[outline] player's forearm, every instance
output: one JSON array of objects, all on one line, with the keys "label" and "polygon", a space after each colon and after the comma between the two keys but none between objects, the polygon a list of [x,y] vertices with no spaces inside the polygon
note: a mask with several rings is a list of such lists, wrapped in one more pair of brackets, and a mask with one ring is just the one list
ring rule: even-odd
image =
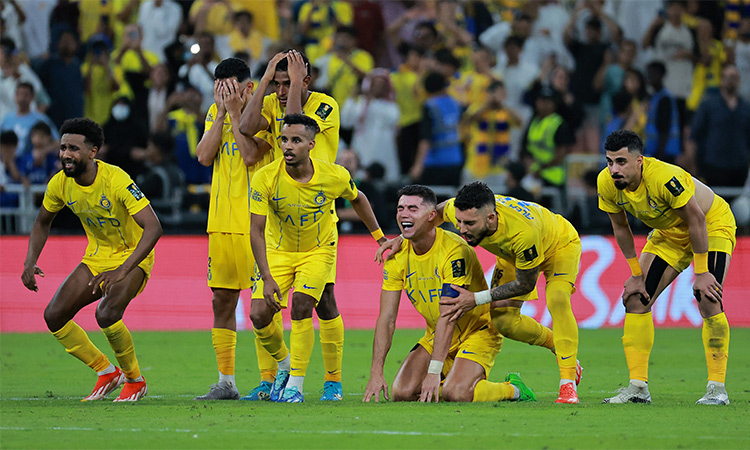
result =
[{"label": "player's forearm", "polygon": [[[233,135],[239,151],[245,165],[249,167],[253,165],[259,161],[259,149],[252,137],[248,137],[244,135],[237,129],[233,127]],[[237,123],[234,117],[230,116],[231,123]],[[238,116],[236,120],[240,120]]]},{"label": "player's forearm", "polygon": [[301,81],[291,81],[287,97],[286,114],[302,114],[302,105],[303,85]]},{"label": "player's forearm", "polygon": [[268,80],[262,79],[261,80],[253,93],[248,104],[242,112],[239,124],[239,131],[244,135],[249,137],[253,136],[262,129],[262,108],[264,96],[269,84]]},{"label": "player's forearm", "polygon": [[356,198],[350,202],[354,210],[365,225],[371,233],[380,229],[380,227],[368,199],[365,194],[359,191],[357,198]]},{"label": "player's forearm", "polygon": [[[433,350],[431,356],[431,360],[444,362],[449,351],[456,322],[449,321],[447,317],[442,317],[442,315],[436,323]],[[442,306],[441,306],[441,314],[443,311],[448,309]]]},{"label": "player's forearm", "polygon": [[27,254],[24,264],[27,268],[37,263],[37,262],[43,248],[50,233],[51,222],[41,221],[39,216],[35,222],[34,221],[29,239]]},{"label": "player's forearm", "polygon": [[386,357],[392,345],[392,340],[395,329],[395,318],[391,319],[380,315],[377,320],[373,342],[373,354],[370,372],[371,376],[383,376],[383,370]]},{"label": "player's forearm", "polygon": [[159,238],[162,236],[163,232],[162,228],[158,220],[154,217],[154,222],[148,224],[144,227],[142,236],[133,252],[125,261],[121,266],[128,273],[142,262],[154,248]]},{"label": "player's forearm", "polygon": [[196,148],[196,156],[200,164],[204,166],[211,166],[219,151],[221,146],[221,139],[224,117],[217,114],[214,122],[207,132],[203,135]]},{"label": "player's forearm", "polygon": [[618,246],[626,259],[634,258],[637,256],[635,246],[634,239],[631,231],[629,227],[614,226],[613,230],[616,242],[617,242]]},{"label": "player's forearm", "polygon": [[708,252],[708,241],[707,230],[705,220],[705,216],[702,214],[696,214],[690,215],[688,223],[689,233],[693,250],[693,253],[704,253]]},{"label": "player's forearm", "polygon": [[518,280],[514,280],[491,289],[490,291],[491,295],[491,301],[503,300],[527,294],[533,290],[535,286],[534,284],[525,283]]}]

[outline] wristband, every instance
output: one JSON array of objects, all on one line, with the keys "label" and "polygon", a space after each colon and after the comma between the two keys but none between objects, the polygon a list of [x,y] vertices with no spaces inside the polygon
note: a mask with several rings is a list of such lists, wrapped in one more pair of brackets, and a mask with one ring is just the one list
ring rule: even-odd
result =
[{"label": "wristband", "polygon": [[474,293],[475,301],[476,305],[480,305],[492,302],[491,291],[490,289]]},{"label": "wristband", "polygon": [[435,360],[431,360],[429,364],[428,370],[427,373],[430,374],[441,374],[444,363],[445,362]]},{"label": "wristband", "polygon": [[637,257],[632,257],[634,258],[628,258],[627,261],[630,267],[632,275],[635,276],[641,276],[643,275],[642,270],[639,264]]},{"label": "wristband", "polygon": [[694,253],[694,274],[700,274],[708,272],[708,252],[702,253]]},{"label": "wristband", "polygon": [[376,230],[371,232],[372,237],[377,241],[382,238],[384,237],[384,233],[383,233],[381,228],[379,228]]}]

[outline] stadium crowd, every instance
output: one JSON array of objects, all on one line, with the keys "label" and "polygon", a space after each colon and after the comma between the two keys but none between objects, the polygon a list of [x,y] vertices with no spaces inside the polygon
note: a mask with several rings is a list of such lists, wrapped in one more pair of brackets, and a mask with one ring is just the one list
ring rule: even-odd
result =
[{"label": "stadium crowd", "polygon": [[[290,47],[303,51],[312,65],[311,89],[331,95],[341,107],[341,140],[338,155],[370,198],[377,216],[394,209],[397,189],[410,182],[450,188],[436,191],[450,197],[461,183],[481,179],[496,191],[541,203],[568,216],[578,229],[609,229],[608,219],[596,209],[596,175],[603,164],[603,138],[616,129],[630,129],[646,140],[645,154],[679,165],[713,186],[745,186],[750,158],[750,76],[744,76],[750,67],[750,2],[582,0],[542,1],[504,0],[493,1],[187,0],[1,0],[0,103],[2,208],[18,206],[18,192],[5,186],[45,184],[60,168],[56,153],[62,121],[82,115],[102,124],[107,140],[97,157],[123,168],[152,200],[163,221],[182,230],[204,227],[212,169],[199,164],[196,154],[208,109],[214,99],[214,69],[221,60],[233,56],[246,61],[259,80],[271,56]],[[357,230],[355,221],[343,221],[342,231]],[[3,232],[14,231],[13,224],[3,221]]]}]

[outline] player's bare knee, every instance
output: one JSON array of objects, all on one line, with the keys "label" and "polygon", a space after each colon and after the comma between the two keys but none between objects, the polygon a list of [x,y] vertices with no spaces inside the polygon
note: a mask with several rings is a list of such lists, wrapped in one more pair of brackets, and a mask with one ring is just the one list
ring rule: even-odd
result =
[{"label": "player's bare knee", "polygon": [[407,401],[414,401],[418,399],[420,393],[414,389],[397,382],[394,382],[392,389],[392,397],[394,402]]},{"label": "player's bare knee", "polygon": [[257,329],[261,329],[266,327],[270,324],[273,319],[273,313],[270,309],[266,308],[262,308],[258,307],[254,304],[251,309],[251,311],[249,316],[254,328]]},{"label": "player's bare knee", "polygon": [[471,402],[473,399],[473,394],[467,386],[457,383],[449,383],[445,382],[443,386],[441,393],[441,399],[448,402]]},{"label": "player's bare knee", "polygon": [[644,314],[650,312],[650,304],[644,304],[642,294],[635,294],[628,297],[624,300],[624,304],[626,313],[635,314]]},{"label": "player's bare knee", "polygon": [[301,296],[299,297],[293,297],[291,311],[291,318],[294,320],[301,320],[313,317],[312,316],[312,312],[315,306],[314,301],[311,297],[309,299]]},{"label": "player's bare knee", "polygon": [[124,310],[115,304],[111,304],[110,302],[101,301],[96,309],[95,317],[100,328],[107,328],[122,319]]},{"label": "player's bare knee", "polygon": [[228,295],[216,295],[216,292],[212,299],[212,305],[213,313],[215,318],[228,319],[234,317],[238,299]]},{"label": "player's bare knee", "polygon": [[72,318],[57,306],[54,302],[50,302],[47,306],[44,311],[44,319],[47,325],[48,329],[52,332],[58,331]]}]

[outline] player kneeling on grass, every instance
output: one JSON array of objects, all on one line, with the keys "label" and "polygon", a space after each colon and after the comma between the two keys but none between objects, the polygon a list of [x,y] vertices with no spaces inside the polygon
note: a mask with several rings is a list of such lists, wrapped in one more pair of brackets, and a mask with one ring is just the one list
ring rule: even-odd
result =
[{"label": "player kneeling on grass", "polygon": [[425,319],[427,327],[425,334],[405,359],[394,380],[392,391],[394,401],[408,401],[437,402],[440,397],[446,401],[466,401],[536,400],[534,393],[523,382],[517,374],[508,374],[505,383],[488,382],[487,378],[502,344],[503,337],[492,326],[488,304],[474,308],[455,322],[440,315],[448,308],[437,303],[441,299],[457,294],[449,285],[454,284],[475,291],[487,289],[482,268],[474,250],[458,235],[436,228],[438,218],[436,197],[433,191],[422,185],[409,185],[400,190],[396,218],[405,239],[396,255],[385,263],[380,301],[380,310],[375,329],[371,370],[363,401],[379,400],[381,390],[389,400],[388,386],[382,373],[386,356],[391,346],[402,289],[406,293],[412,304]]},{"label": "player kneeling on grass", "polygon": [[[285,115],[280,144],[284,158],[273,162],[259,170],[251,181],[251,245],[256,261],[256,273],[250,317],[257,337],[261,344],[278,363],[278,370],[270,395],[270,401],[297,403],[304,401],[303,384],[314,343],[312,312],[320,299],[335,263],[337,240],[332,204],[339,197],[347,199],[380,245],[385,239],[367,199],[356,187],[345,167],[309,157],[319,128],[314,118],[299,114]],[[288,292],[294,286],[291,311],[291,352],[284,343],[283,330],[272,318],[282,308],[286,308]]]},{"label": "player kneeling on grass", "polygon": [[[38,291],[35,275],[45,276],[36,263],[49,235],[51,223],[58,212],[66,205],[79,217],[89,239],[83,260],[64,281],[44,311],[44,318],[50,331],[68,352],[96,371],[100,376],[92,393],[82,401],[101,400],[124,383],[124,387],[115,401],[137,401],[147,393],[147,387],[136,358],[131,334],[122,321],[123,314],[130,301],[144,288],[154,263],[154,247],[162,232],[160,223],[148,201],[125,171],[94,158],[105,139],[100,126],[89,119],[79,118],[65,121],[60,129],[61,139],[59,156],[64,169],[50,180],[30,236],[28,251],[21,280],[29,290]],[[74,316],[84,307],[100,299],[96,312],[96,320],[107,338],[122,369],[111,364],[106,356],[92,343],[83,329],[73,321]]]}]

